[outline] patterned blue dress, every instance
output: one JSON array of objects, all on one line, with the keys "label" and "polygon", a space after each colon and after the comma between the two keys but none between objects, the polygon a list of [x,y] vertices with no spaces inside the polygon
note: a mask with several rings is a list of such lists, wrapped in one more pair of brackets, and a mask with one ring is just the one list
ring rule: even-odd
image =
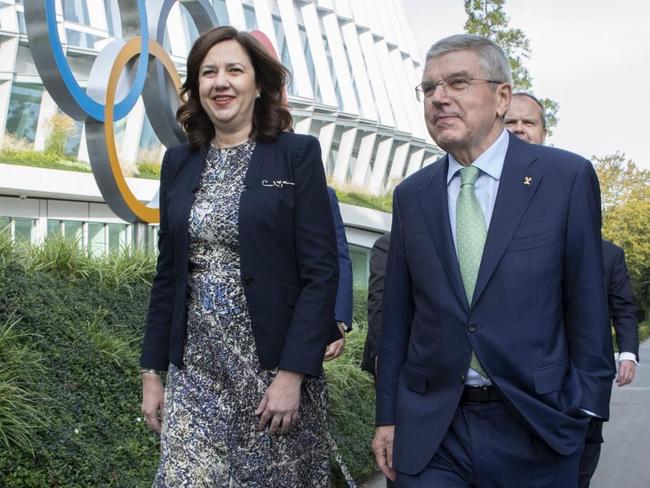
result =
[{"label": "patterned blue dress", "polygon": [[188,317],[183,370],[170,365],[166,387],[160,463],[153,486],[157,488],[217,488],[234,487],[271,488],[326,487],[330,485],[326,418],[327,396],[325,379],[308,377],[303,382],[298,421],[285,436],[274,436],[256,430],[258,419],[254,412],[278,371],[262,369],[259,363],[240,274],[238,219],[240,197],[244,187],[244,179],[255,145],[253,141],[231,148],[209,149],[189,220],[190,262]]}]

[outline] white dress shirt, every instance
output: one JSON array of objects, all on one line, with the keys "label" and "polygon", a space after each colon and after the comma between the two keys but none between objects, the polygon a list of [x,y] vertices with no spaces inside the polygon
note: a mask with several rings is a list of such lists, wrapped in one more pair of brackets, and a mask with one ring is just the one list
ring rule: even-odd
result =
[{"label": "white dress shirt", "polygon": [[[471,164],[481,170],[475,185],[475,193],[484,216],[487,230],[489,228],[509,141],[508,131],[504,129],[502,133],[492,145]],[[460,170],[464,167],[449,153],[449,165],[447,177],[447,185],[449,217],[456,254],[458,254],[456,232],[456,206],[461,184]],[[479,386],[491,384],[490,380],[482,376],[470,367],[466,379],[466,385]]]}]

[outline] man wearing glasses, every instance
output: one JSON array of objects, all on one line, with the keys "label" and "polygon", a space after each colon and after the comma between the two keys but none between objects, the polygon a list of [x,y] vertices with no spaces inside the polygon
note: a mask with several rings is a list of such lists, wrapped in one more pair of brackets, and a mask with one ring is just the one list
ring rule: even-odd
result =
[{"label": "man wearing glasses", "polygon": [[486,37],[459,35],[440,40],[428,52],[422,83],[416,90],[424,105],[424,115],[430,135],[448,155],[404,180],[394,191],[392,232],[384,287],[382,335],[378,359],[376,435],[372,447],[381,470],[401,487],[576,487],[579,459],[590,417],[607,418],[614,366],[602,277],[599,187],[591,163],[578,156],[561,150],[527,144],[505,131],[504,117],[511,100],[511,73],[504,52]]}]

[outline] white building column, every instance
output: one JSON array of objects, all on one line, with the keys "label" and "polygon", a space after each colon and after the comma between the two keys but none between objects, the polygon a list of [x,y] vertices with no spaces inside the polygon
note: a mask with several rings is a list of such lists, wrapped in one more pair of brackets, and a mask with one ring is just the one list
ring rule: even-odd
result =
[{"label": "white building column", "polygon": [[368,188],[369,192],[375,195],[378,195],[382,193],[384,189],[384,184],[387,167],[394,140],[393,138],[389,137],[380,142],[377,151]]},{"label": "white building column", "polygon": [[0,135],[3,135],[0,138],[0,149],[3,147],[5,130],[10,98],[12,83],[12,81],[5,81],[0,83]]},{"label": "white building column", "polygon": [[409,143],[404,143],[397,146],[394,153],[392,165],[388,177],[387,185],[390,185],[394,182],[398,181],[402,177],[407,159],[409,151],[410,145]]},{"label": "white building column", "polygon": [[404,176],[408,176],[414,173],[421,168],[425,153],[425,149],[423,148],[413,151],[410,157],[406,175]]},{"label": "white building column", "polygon": [[121,148],[118,148],[120,157],[120,163],[123,166],[135,163],[137,159],[144,116],[144,104],[141,97],[127,116],[127,119],[124,136],[122,140]]},{"label": "white building column", "polygon": [[230,25],[240,30],[246,30],[246,24],[244,12],[241,0],[225,0],[227,10],[229,18]]},{"label": "white building column", "polygon": [[353,21],[340,26],[349,57],[352,70],[352,80],[356,85],[360,100],[359,114],[363,117],[372,121],[379,121],[377,107],[370,83],[369,76],[361,48],[356,26]]},{"label": "white building column", "polygon": [[393,113],[388,99],[388,95],[385,88],[379,61],[376,54],[374,36],[373,32],[367,31],[360,34],[359,38],[371,83],[379,113],[379,119],[382,124],[391,125],[395,124]]},{"label": "white building column", "polygon": [[293,80],[297,95],[309,99],[313,99],[315,95],[312,90],[312,86],[303,49],[303,46],[294,9],[294,4],[293,0],[277,0],[285,36],[293,70]]},{"label": "white building column", "polygon": [[318,137],[322,152],[322,159],[324,166],[328,159],[336,127],[336,123],[332,122],[333,123],[324,124],[321,128],[319,132]]},{"label": "white building column", "polygon": [[299,134],[309,134],[310,129],[312,120],[312,116],[309,116],[304,118],[298,122],[294,125],[294,131]]},{"label": "white building column", "polygon": [[333,174],[334,181],[340,184],[345,183],[349,162],[353,152],[358,128],[348,128],[342,135]]},{"label": "white building column", "polygon": [[276,52],[280,56],[277,39],[276,40],[275,30],[273,22],[271,10],[269,8],[269,2],[266,0],[254,0],[253,4],[255,11],[258,27],[258,29],[268,37]]},{"label": "white building column", "polygon": [[189,52],[190,48],[186,41],[185,28],[181,8],[179,2],[175,2],[169,13],[168,20],[168,36],[171,54],[185,58]]},{"label": "white building column", "polygon": [[41,151],[45,149],[47,138],[51,130],[50,123],[51,125],[52,118],[57,112],[57,105],[47,91],[44,90],[42,94],[40,107],[34,141],[34,149]]},{"label": "white building column", "polygon": [[410,124],[407,113],[408,101],[405,96],[405,88],[400,85],[395,66],[392,61],[395,54],[401,58],[400,50],[394,49],[390,52],[387,44],[383,39],[375,43],[376,51],[378,59],[380,60],[379,65],[385,85],[387,89],[387,94],[391,94],[386,98],[390,103],[395,119],[395,125],[398,130],[408,133],[411,131]]},{"label": "white building column", "polygon": [[370,163],[374,150],[377,137],[376,131],[362,137],[356,163],[354,169],[351,180],[352,184],[359,187],[363,187],[366,177],[366,175],[370,168]]},{"label": "white building column", "polygon": [[359,114],[359,109],[354,89],[349,66],[341,32],[339,27],[337,15],[334,13],[328,13],[322,18],[325,31],[327,36],[332,57],[332,62],[339,86],[344,105],[343,110],[348,113]]},{"label": "white building column", "polygon": [[320,27],[319,16],[314,3],[307,3],[301,9],[301,11],[310,47],[315,68],[315,76],[317,76],[323,104],[338,107],[337,99],[329,65]]}]

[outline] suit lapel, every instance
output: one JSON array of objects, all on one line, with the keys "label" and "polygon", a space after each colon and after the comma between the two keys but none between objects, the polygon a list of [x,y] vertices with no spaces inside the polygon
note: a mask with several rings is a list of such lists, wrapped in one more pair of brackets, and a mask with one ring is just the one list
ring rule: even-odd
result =
[{"label": "suit lapel", "polygon": [[430,180],[420,188],[420,201],[426,222],[436,249],[453,289],[464,308],[468,310],[468,304],[461,277],[450,226],[447,196],[447,188],[448,156],[432,167],[433,173]]},{"label": "suit lapel", "polygon": [[520,141],[514,136],[510,135],[509,145],[502,172],[494,208],[485,245],[472,303],[475,304],[486,287],[505,251],[522,217],[540,184],[542,177],[542,173],[529,166],[537,158],[531,153],[529,145]]}]

